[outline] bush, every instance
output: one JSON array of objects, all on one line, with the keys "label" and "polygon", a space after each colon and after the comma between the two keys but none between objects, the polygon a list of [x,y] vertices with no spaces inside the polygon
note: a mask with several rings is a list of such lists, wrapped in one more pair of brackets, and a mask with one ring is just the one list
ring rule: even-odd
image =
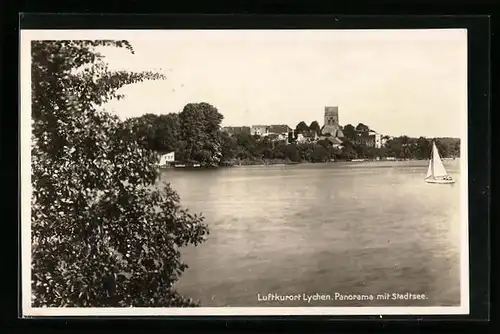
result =
[{"label": "bush", "polygon": [[34,307],[58,307],[65,306],[88,307],[141,307],[196,306],[195,302],[178,294],[173,285],[187,267],[181,260],[179,248],[188,245],[201,243],[209,232],[201,216],[193,215],[180,207],[178,195],[167,184],[161,189],[155,185],[158,175],[154,165],[158,158],[156,154],[140,146],[129,125],[119,121],[115,116],[96,108],[112,98],[120,98],[116,91],[122,86],[144,80],[162,79],[161,75],[149,73],[110,72],[95,47],[102,46],[124,47],[134,52],[127,41],[37,41],[32,43],[32,188],[32,287]]}]

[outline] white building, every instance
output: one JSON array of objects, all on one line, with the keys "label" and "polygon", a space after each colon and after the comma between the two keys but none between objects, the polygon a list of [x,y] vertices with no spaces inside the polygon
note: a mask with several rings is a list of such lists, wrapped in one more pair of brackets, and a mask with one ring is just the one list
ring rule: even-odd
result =
[{"label": "white building", "polygon": [[161,156],[159,164],[159,166],[164,166],[171,162],[174,162],[175,160],[175,152],[172,152],[165,154]]},{"label": "white building", "polygon": [[252,125],[251,128],[251,135],[265,136],[269,135],[269,126],[265,125]]},{"label": "white building", "polygon": [[387,136],[381,136],[381,147],[385,147],[385,146],[388,141],[393,139],[393,137]]},{"label": "white building", "polygon": [[375,147],[377,148],[381,148],[383,146],[382,143],[382,135],[378,133],[375,133]]},{"label": "white building", "polygon": [[298,134],[297,135],[297,139],[296,139],[298,143],[305,143],[307,140],[305,136],[301,133],[300,133]]},{"label": "white building", "polygon": [[377,131],[370,130],[368,133],[369,137],[374,139],[372,145],[376,148],[381,148],[384,144],[382,140],[382,134],[375,132]]}]

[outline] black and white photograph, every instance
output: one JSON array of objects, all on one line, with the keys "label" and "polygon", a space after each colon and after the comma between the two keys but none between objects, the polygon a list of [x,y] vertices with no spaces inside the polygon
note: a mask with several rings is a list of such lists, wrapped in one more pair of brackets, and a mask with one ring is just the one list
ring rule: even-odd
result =
[{"label": "black and white photograph", "polygon": [[21,123],[21,169],[22,307],[24,316],[167,315],[430,315],[469,314],[467,132],[467,29],[335,30],[20,30]]}]

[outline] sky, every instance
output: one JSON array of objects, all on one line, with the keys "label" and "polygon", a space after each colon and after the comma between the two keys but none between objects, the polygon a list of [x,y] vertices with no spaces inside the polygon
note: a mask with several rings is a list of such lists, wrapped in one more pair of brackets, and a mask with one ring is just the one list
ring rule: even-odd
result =
[{"label": "sky", "polygon": [[323,126],[324,106],[338,106],[340,125],[364,123],[382,134],[436,137],[445,136],[460,137],[467,111],[467,67],[466,30],[340,30],[318,31],[313,30],[291,31],[236,30],[216,31],[182,31],[170,30],[150,32],[136,32],[127,37],[135,50],[135,55],[120,49],[102,50],[112,69],[153,70],[166,74],[167,80],[145,82],[124,87],[120,92],[126,95],[126,99],[110,102],[105,108],[119,115],[122,119],[139,116],[146,113],[163,114],[180,111],[188,103],[206,102],[212,104],[224,115],[223,126],[250,126],[254,124],[287,124],[293,128],[302,120],[309,124],[316,119]]}]

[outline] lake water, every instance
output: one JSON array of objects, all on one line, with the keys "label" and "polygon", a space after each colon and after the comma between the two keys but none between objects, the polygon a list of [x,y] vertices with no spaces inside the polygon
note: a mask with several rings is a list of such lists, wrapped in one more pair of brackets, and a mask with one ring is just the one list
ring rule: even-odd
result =
[{"label": "lake water", "polygon": [[[429,161],[343,163],[227,168],[195,171],[165,170],[161,176],[180,194],[182,205],[205,216],[210,229],[209,240],[200,246],[183,249],[183,259],[189,266],[176,286],[182,294],[198,300],[204,306],[460,306],[460,180],[459,159],[445,162],[446,169],[458,181],[452,185],[427,184],[423,181]],[[425,294],[426,300],[367,300],[363,301],[329,300],[310,302],[299,300],[281,302],[258,300],[268,294],[361,294],[406,293]]]}]

